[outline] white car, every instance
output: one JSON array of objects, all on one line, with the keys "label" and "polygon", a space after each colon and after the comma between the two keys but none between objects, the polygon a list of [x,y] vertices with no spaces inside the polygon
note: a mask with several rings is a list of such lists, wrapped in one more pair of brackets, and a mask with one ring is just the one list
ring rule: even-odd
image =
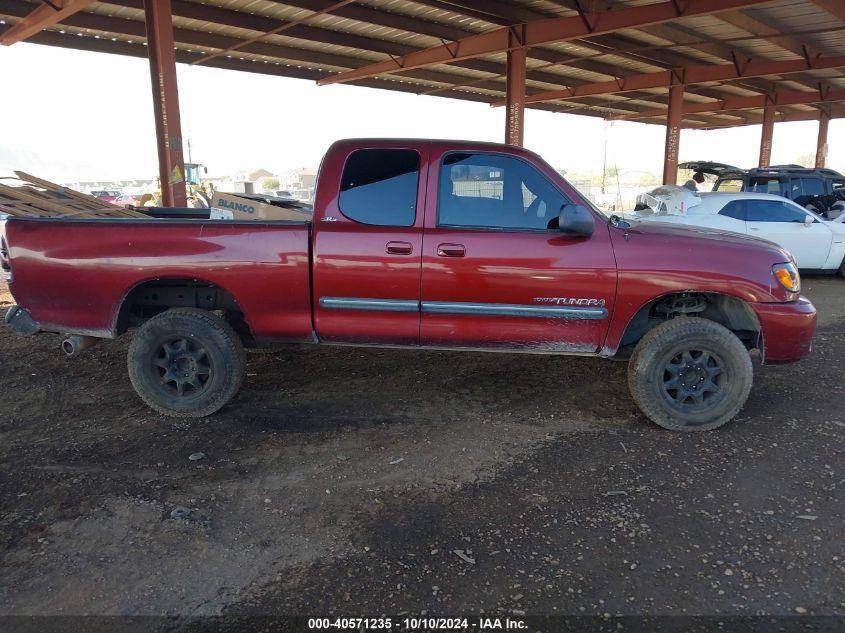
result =
[{"label": "white car", "polygon": [[833,272],[838,271],[845,278],[845,213],[832,220],[827,220],[816,214],[783,197],[771,194],[740,192],[705,192],[697,194],[689,193],[701,201],[692,207],[688,201],[680,213],[660,208],[654,213],[649,214],[637,213],[631,217],[641,221],[655,221],[719,229],[767,239],[785,248],[792,253],[799,268],[811,272]]}]

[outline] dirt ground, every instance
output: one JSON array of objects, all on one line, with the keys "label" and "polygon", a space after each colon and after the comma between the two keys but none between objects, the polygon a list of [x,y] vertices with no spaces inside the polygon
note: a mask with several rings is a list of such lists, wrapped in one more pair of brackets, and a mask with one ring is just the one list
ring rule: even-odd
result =
[{"label": "dirt ground", "polygon": [[[297,614],[321,615],[596,614],[845,615],[844,405],[845,283],[841,278],[805,278],[804,291],[818,306],[821,319],[812,357],[796,365],[756,367],[753,394],[738,419],[719,431],[703,434],[673,434],[648,423],[634,407],[625,384],[625,364],[580,358],[296,347],[249,355],[248,376],[240,395],[219,414],[197,421],[174,421],[146,409],[133,392],[125,370],[126,337],[99,345],[74,360],[61,355],[58,336],[19,337],[0,326],[0,614],[214,615]],[[5,286],[0,286],[0,310],[12,301]]]}]

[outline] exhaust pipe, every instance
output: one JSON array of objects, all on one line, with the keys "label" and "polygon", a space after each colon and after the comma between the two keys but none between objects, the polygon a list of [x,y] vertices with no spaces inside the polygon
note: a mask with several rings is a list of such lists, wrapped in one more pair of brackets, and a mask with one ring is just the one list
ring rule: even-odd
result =
[{"label": "exhaust pipe", "polygon": [[61,344],[62,351],[69,357],[77,356],[83,351],[93,346],[98,343],[100,339],[96,337],[80,335],[72,335],[63,341]]}]

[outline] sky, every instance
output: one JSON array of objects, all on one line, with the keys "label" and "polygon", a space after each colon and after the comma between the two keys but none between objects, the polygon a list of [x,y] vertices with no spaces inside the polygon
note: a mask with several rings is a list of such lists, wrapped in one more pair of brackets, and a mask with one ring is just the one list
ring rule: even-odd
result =
[{"label": "sky", "polygon": [[[449,138],[502,142],[504,134],[504,108],[491,108],[487,104],[344,85],[319,87],[312,81],[181,65],[177,66],[183,138],[191,140],[193,162],[206,164],[209,176],[225,176],[261,168],[280,174],[298,167],[318,167],[321,156],[335,139],[363,136]],[[0,49],[0,78],[4,84],[0,102],[0,177],[18,169],[58,182],[153,178],[158,174],[149,64],[143,59],[22,43]],[[628,122],[608,123],[599,118],[525,110],[525,146],[543,156],[551,164],[570,173],[601,173],[606,142],[607,165],[615,165],[621,175],[646,171],[661,174],[665,127]],[[713,160],[745,167],[755,166],[759,155],[760,125],[712,131],[683,130],[680,145],[680,160]],[[772,164],[795,162],[798,157],[816,150],[817,122],[776,123],[772,151]],[[830,122],[828,166],[845,171],[845,141],[845,119]]]}]

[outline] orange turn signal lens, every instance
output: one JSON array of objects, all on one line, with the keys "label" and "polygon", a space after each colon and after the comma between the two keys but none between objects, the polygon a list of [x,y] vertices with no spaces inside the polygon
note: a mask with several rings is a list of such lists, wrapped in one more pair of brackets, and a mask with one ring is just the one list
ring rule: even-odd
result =
[{"label": "orange turn signal lens", "polygon": [[796,268],[793,263],[774,264],[772,271],[775,277],[782,287],[791,292],[800,292],[800,278]]}]

